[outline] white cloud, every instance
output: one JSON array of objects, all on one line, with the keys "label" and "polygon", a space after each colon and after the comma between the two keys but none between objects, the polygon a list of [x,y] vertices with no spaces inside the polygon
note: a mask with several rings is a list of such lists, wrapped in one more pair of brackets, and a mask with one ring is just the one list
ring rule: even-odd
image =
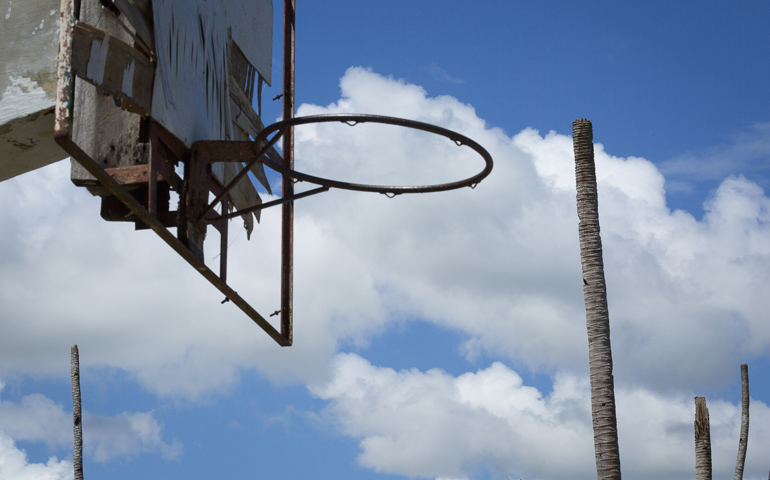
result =
[{"label": "white cloud", "polygon": [[17,440],[36,441],[42,441],[50,447],[72,444],[72,417],[66,413],[61,405],[40,394],[32,394],[22,398],[19,403],[0,400],[0,430]]},{"label": "white cloud", "polygon": [[690,152],[662,162],[661,169],[667,178],[667,187],[676,190],[691,191],[698,182],[711,181],[719,181],[730,175],[751,174],[755,177],[762,178],[762,184],[767,187],[768,173],[768,160],[770,156],[770,122],[751,124],[743,131],[732,136],[728,143],[707,148],[702,151]]},{"label": "white cloud", "polygon": [[[57,165],[0,183],[0,371],[65,373],[70,345],[81,346],[81,364],[123,368],[156,394],[194,398],[228,389],[245,369],[255,369],[275,380],[306,382],[338,408],[348,408],[343,393],[332,394],[321,386],[340,383],[337,354],[351,344],[362,346],[394,324],[420,318],[461,333],[467,340],[461,350],[470,356],[484,353],[557,376],[555,392],[545,398],[513,381],[514,374],[499,365],[455,379],[439,372],[392,373],[350,360],[351,367],[397,382],[413,380],[414,409],[403,407],[404,415],[424,415],[439,431],[447,410],[459,409],[455,428],[472,430],[483,424],[491,436],[527,452],[529,445],[501,420],[512,416],[545,425],[544,435],[586,435],[590,430],[578,392],[587,361],[571,137],[554,132],[543,135],[529,128],[513,136],[486,124],[470,106],[450,97],[428,97],[423,88],[354,67],[341,78],[341,99],[328,106],[302,105],[297,114],[351,112],[393,115],[453,128],[481,143],[495,158],[495,170],[475,189],[388,199],[381,195],[333,191],[295,203],[295,346],[280,349],[231,304],[219,305],[223,297],[150,232],[134,232],[131,226],[104,223],[98,216],[98,200],[68,184],[67,165]],[[666,178],[647,159],[614,157],[596,144],[600,210],[617,384],[637,386],[628,403],[649,395],[651,404],[667,405],[679,415],[648,427],[645,450],[690,437],[673,427],[691,402],[691,392],[714,390],[735,376],[738,364],[769,355],[770,347],[766,288],[770,274],[770,200],[761,188],[742,176],[726,177],[705,204],[706,215],[700,222],[685,212],[669,210],[665,201]],[[349,181],[419,184],[462,179],[480,170],[483,162],[469,150],[442,138],[394,127],[337,125],[300,126],[296,130],[297,169]],[[460,452],[443,468],[423,469],[423,458],[412,458],[391,440],[407,434],[359,419],[345,423],[346,432],[364,439],[363,464],[387,471],[406,469],[438,476],[463,476],[474,462],[506,463],[510,448],[476,439],[442,437],[443,444],[426,444],[425,459],[436,459],[441,451]],[[235,289],[266,315],[279,307],[279,209],[266,210],[250,242],[233,234],[229,276]],[[457,400],[462,383],[495,377],[497,386],[535,409],[529,417],[492,402],[493,393]],[[575,469],[587,472],[592,462],[590,436],[586,455],[576,451]],[[362,387],[374,408],[386,400],[388,391]],[[663,473],[684,455],[671,443],[671,461],[659,450]],[[104,444],[104,453],[125,451],[119,439]],[[143,424],[146,441],[158,448],[149,424]],[[140,428],[129,419],[121,419],[123,428]],[[531,445],[548,445],[543,438],[533,438]],[[530,464],[532,475],[547,474]],[[453,394],[440,398],[429,389]],[[674,398],[660,392],[686,392]]]},{"label": "white cloud", "polygon": [[[0,366],[3,370],[65,372],[68,346],[79,343],[85,365],[106,365],[132,371],[144,386],[160,394],[193,397],[224,390],[238,380],[241,368],[256,368],[272,378],[306,382],[322,380],[336,351],[348,341],[364,346],[374,334],[405,318],[419,317],[466,334],[465,352],[499,354],[536,369],[585,371],[586,346],[576,218],[571,138],[552,132],[544,136],[528,129],[511,138],[498,128],[489,128],[470,106],[449,97],[429,97],[422,88],[354,67],[341,80],[341,100],[326,107],[302,105],[298,114],[354,112],[396,115],[455,129],[484,145],[496,160],[494,172],[475,189],[386,199],[383,195],[333,191],[296,202],[295,267],[295,347],[279,349],[232,304],[220,305],[221,295],[151,233],[100,220],[98,200],[68,184],[66,164],[59,164],[0,184],[1,259],[0,276],[2,314]],[[767,195],[743,177],[728,178],[707,203],[704,221],[666,207],[663,177],[653,164],[641,158],[613,158],[597,143],[596,155],[605,259],[618,378],[652,387],[721,386],[738,364],[769,353],[770,329],[764,320],[770,260]],[[297,168],[344,180],[399,183],[428,183],[462,179],[480,170],[484,163],[473,152],[440,137],[391,126],[306,125],[296,129]],[[279,209],[270,209],[249,243],[241,234],[231,248],[229,277],[234,288],[266,315],[279,307]],[[213,247],[207,257],[215,263]]]},{"label": "white cloud", "polygon": [[103,462],[117,457],[134,456],[141,453],[154,453],[159,452],[165,460],[178,460],[183,454],[182,443],[175,439],[170,445],[162,440],[162,427],[155,419],[151,413],[143,412],[137,413],[123,413],[113,417],[95,416],[97,415],[84,416],[83,427],[88,432],[88,436],[96,440],[86,442],[86,447],[93,452],[94,460],[98,462]]},{"label": "white cloud", "polygon": [[[333,381],[312,390],[315,395],[330,402],[325,414],[346,434],[360,440],[359,464],[376,471],[407,476],[469,478],[478,464],[490,465],[496,476],[508,475],[517,478],[595,478],[589,383],[570,375],[557,375],[551,393],[545,396],[534,388],[524,385],[520,376],[500,363],[494,363],[488,368],[454,377],[442,371],[395,370],[374,366],[355,354],[338,355]],[[689,478],[694,470],[694,449],[693,432],[694,406],[692,397],[657,394],[644,389],[621,388],[617,392],[621,461],[625,478]],[[714,476],[728,476],[734,467],[740,424],[740,406],[721,401],[709,401],[712,430]],[[754,400],[745,478],[761,478],[767,469],[764,453],[770,446],[770,409],[763,403]]]},{"label": "white cloud", "polygon": [[24,451],[17,448],[12,438],[0,431],[0,480],[70,480],[74,477],[72,463],[64,460],[59,461],[56,457],[50,457],[47,463],[29,463],[28,459]]},{"label": "white cloud", "polygon": [[[183,452],[182,444],[176,439],[169,443],[163,440],[163,426],[156,420],[151,412],[126,412],[113,416],[106,416],[83,411],[84,452],[99,463],[118,458],[125,458],[147,453],[151,454],[160,453],[165,460],[178,460]],[[40,394],[32,394],[22,398],[19,403],[0,400],[0,431],[18,441],[44,442],[50,448],[71,447],[73,439],[71,412],[65,412],[63,406]]]},{"label": "white cloud", "polygon": [[[350,69],[341,82],[342,100],[325,108],[304,106],[298,114],[349,112],[380,112],[431,122],[463,132],[489,149],[496,161],[494,172],[476,189],[388,200],[376,195],[357,195],[352,203],[346,193],[332,193],[297,207],[299,212],[307,212],[346,248],[367,265],[388,305],[405,314],[421,316],[469,334],[467,352],[485,351],[523,361],[532,368],[584,370],[585,362],[584,311],[580,275],[571,138],[552,132],[543,137],[529,129],[509,139],[501,130],[487,128],[471,108],[449,97],[427,98],[421,89],[359,69]],[[741,177],[727,179],[706,206],[708,214],[701,223],[685,212],[667,209],[663,177],[652,163],[642,158],[613,158],[597,143],[596,154],[601,219],[618,376],[629,381],[641,381],[650,386],[677,386],[688,389],[697,384],[722,385],[740,362],[768,353],[770,329],[763,320],[768,304],[763,291],[768,282],[770,233],[765,194],[755,185]],[[334,132],[309,126],[298,128],[297,165],[319,165],[331,177],[343,176],[361,164],[418,175],[440,172],[448,178],[464,178],[466,164],[452,161],[458,151],[399,130],[387,139],[396,147],[381,146],[381,152],[346,153],[347,147],[369,144],[370,136],[344,126],[341,152],[330,139]],[[473,157],[459,157],[472,165]]]}]

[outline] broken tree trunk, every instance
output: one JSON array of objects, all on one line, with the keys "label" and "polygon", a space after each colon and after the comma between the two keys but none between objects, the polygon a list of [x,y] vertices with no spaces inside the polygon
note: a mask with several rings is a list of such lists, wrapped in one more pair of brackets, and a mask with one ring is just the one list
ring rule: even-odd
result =
[{"label": "broken tree trunk", "polygon": [[741,371],[742,389],[742,416],[738,451],[735,472],[734,480],[742,480],[747,448],[749,425],[749,396],[748,367],[746,363],[740,366]]},{"label": "broken tree trunk", "polygon": [[575,120],[573,124],[573,142],[576,174],[577,206],[579,221],[579,235],[589,350],[589,366],[592,412],[597,473],[599,480],[619,480],[621,476],[612,360],[609,319],[598,213],[598,198],[594,158],[592,124],[587,120]]},{"label": "broken tree trunk", "polygon": [[83,480],[82,449],[82,428],[81,405],[80,383],[79,364],[79,354],[77,344],[71,348],[71,372],[72,384],[73,406],[74,451],[73,456],[73,460],[74,476],[75,480]]},{"label": "broken tree trunk", "polygon": [[696,480],[712,480],[712,466],[711,453],[710,430],[709,415],[705,397],[695,397],[695,420],[694,424],[695,436],[696,472]]}]

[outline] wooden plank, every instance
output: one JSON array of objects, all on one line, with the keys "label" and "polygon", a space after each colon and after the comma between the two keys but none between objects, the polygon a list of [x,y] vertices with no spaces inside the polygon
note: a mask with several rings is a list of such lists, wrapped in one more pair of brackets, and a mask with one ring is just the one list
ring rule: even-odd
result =
[{"label": "wooden plank", "polygon": [[154,34],[152,20],[152,12],[150,11],[148,16],[133,0],[114,0],[114,3],[135,29],[137,37],[149,48],[151,52],[155,52],[155,47]]},{"label": "wooden plank", "polygon": [[153,18],[152,0],[129,0],[146,18],[151,19]]},{"label": "wooden plank", "polygon": [[[104,168],[117,168],[149,163],[149,145],[141,139],[141,116],[136,114],[117,108],[112,97],[103,95],[101,88],[77,77],[75,87],[75,103],[73,115],[73,139],[78,146]],[[106,32],[125,43],[132,42],[132,38],[114,15],[105,13],[98,0],[81,0],[81,20],[101,31]],[[76,161],[72,161],[71,180],[78,186],[88,186],[92,193],[104,196],[106,192],[98,181]]]},{"label": "wooden plank", "polygon": [[233,77],[229,78],[229,93],[231,101],[234,103],[235,110],[231,112],[233,120],[248,134],[255,138],[264,127],[252,105]]},{"label": "wooden plank", "polygon": [[152,102],[152,88],[155,69],[150,59],[138,50],[105,31],[79,21],[74,27],[73,40],[72,69],[75,74],[122,101],[122,108],[146,116],[151,112]]},{"label": "wooden plank", "polygon": [[[231,77],[229,83],[230,89],[231,111],[233,122],[247,134],[253,138],[265,127],[260,120],[246,96],[234,79]],[[263,187],[271,194],[272,193],[270,185],[265,173],[263,164],[257,163],[252,167],[251,171]]]},{"label": "wooden plank", "polygon": [[[234,188],[229,192],[229,196],[236,210],[244,209],[262,204],[261,198],[248,177],[236,184]],[[228,162],[224,164],[224,180],[223,185],[229,183],[244,167],[238,163]],[[254,228],[253,220],[254,216],[259,222],[261,211],[256,211],[253,218],[250,212],[242,215],[249,238]]]},{"label": "wooden plank", "polygon": [[[230,85],[234,80],[244,93],[248,91],[248,86],[256,72],[236,43],[231,40],[228,46],[228,70],[231,80]],[[247,92],[249,103],[253,102],[253,97],[249,96]]]},{"label": "wooden plank", "polygon": [[[148,164],[123,167],[105,169],[105,172],[111,176],[116,182],[122,185],[147,185],[149,178],[149,173],[150,169]],[[163,180],[163,176],[159,173],[156,174],[158,181]]]}]

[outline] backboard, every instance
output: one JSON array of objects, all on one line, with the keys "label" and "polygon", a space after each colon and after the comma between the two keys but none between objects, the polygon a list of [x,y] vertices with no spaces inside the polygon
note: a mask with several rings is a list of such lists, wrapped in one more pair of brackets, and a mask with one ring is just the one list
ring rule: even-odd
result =
[{"label": "backboard", "polygon": [[[276,329],[227,283],[228,220],[220,217],[236,209],[250,232],[259,216],[261,199],[249,171],[267,193],[272,193],[262,163],[251,164],[247,172],[239,158],[198,155],[193,147],[199,141],[251,142],[263,128],[258,105],[263,83],[271,83],[273,8],[271,0],[62,0],[57,7],[60,17],[55,99],[54,139],[72,158],[72,182],[102,197],[101,216],[108,221],[132,221],[138,229],[151,229],[282,346],[292,344],[291,241],[282,254],[282,284],[280,329]],[[209,225],[221,232],[219,274],[215,273],[204,263],[203,242]],[[283,236],[293,235],[293,216],[284,215]],[[262,152],[279,163],[287,161],[271,146]],[[171,205],[172,191],[179,196],[179,206]],[[216,204],[208,209],[211,196],[217,196]]]}]

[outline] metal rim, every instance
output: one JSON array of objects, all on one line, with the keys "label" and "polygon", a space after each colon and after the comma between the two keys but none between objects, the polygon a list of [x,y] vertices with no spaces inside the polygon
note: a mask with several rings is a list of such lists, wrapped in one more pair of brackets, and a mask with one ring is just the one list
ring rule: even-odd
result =
[{"label": "metal rim", "polygon": [[296,171],[268,158],[263,159],[263,163],[283,175],[301,181],[305,181],[333,188],[358,191],[382,193],[391,196],[410,193],[424,193],[445,191],[467,187],[473,188],[491,172],[493,165],[493,161],[491,155],[475,141],[454,131],[426,123],[394,117],[364,114],[326,114],[312,116],[296,117],[275,123],[267,127],[260,132],[255,140],[259,144],[272,133],[280,130],[282,135],[286,129],[294,126],[315,123],[341,122],[353,126],[360,123],[374,123],[385,124],[420,130],[446,137],[453,141],[459,146],[468,146],[479,154],[485,160],[485,167],[480,173],[463,180],[440,184],[413,186],[395,186],[360,184],[339,181],[315,176]]}]

